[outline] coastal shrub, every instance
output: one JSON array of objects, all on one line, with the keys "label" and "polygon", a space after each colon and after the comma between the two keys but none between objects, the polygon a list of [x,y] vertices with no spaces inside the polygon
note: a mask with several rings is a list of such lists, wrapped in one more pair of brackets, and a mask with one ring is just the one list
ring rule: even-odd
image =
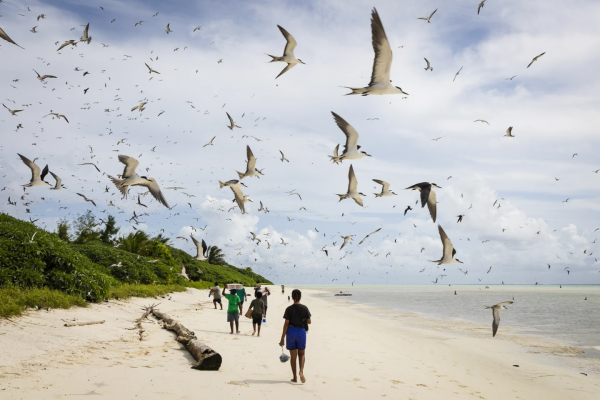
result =
[{"label": "coastal shrub", "polygon": [[0,318],[5,318],[21,315],[26,309],[25,307],[32,309],[37,306],[42,309],[51,308],[61,308],[65,309],[74,306],[86,307],[87,303],[81,296],[67,294],[63,292],[46,288],[22,289],[11,285],[0,289]]}]

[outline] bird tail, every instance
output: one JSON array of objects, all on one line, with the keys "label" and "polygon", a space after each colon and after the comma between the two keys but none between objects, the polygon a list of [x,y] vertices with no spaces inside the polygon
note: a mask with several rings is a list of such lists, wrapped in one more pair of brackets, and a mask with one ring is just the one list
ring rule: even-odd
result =
[{"label": "bird tail", "polygon": [[374,193],[375,197],[377,198],[378,197],[382,197],[382,194],[380,193]]},{"label": "bird tail", "polygon": [[343,200],[348,198],[348,195],[346,194],[336,194],[340,197],[339,201],[341,202]]},{"label": "bird tail", "polygon": [[266,54],[272,58],[272,60],[268,62],[272,62],[283,61],[282,57],[270,55],[271,54]]},{"label": "bird tail", "polygon": [[219,181],[220,188],[223,188],[225,185],[226,184],[221,181]]},{"label": "bird tail", "polygon": [[343,87],[352,90],[352,92],[350,93],[345,94],[347,95],[356,95],[354,94],[368,95],[368,89],[366,88],[361,88]]},{"label": "bird tail", "polygon": [[238,171],[236,171],[238,175],[240,180],[242,180],[245,174]]},{"label": "bird tail", "polygon": [[343,155],[341,156],[329,156],[332,162],[339,164],[341,162],[342,162],[344,156]]}]

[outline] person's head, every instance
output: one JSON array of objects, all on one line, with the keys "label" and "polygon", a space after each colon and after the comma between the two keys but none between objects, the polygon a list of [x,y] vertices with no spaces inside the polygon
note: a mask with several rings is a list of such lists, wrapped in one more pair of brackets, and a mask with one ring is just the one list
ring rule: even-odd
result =
[{"label": "person's head", "polygon": [[295,288],[292,292],[292,298],[295,302],[299,302],[301,299],[301,294],[300,290],[296,289]]},{"label": "person's head", "polygon": [[230,289],[230,294],[234,295],[237,294],[237,290],[235,289]]},{"label": "person's head", "polygon": [[217,282],[215,282],[214,286],[215,284],[215,287],[219,286],[219,283]]},{"label": "person's head", "polygon": [[263,295],[262,296],[262,292],[258,291],[255,293],[255,297],[258,299],[261,299]]}]

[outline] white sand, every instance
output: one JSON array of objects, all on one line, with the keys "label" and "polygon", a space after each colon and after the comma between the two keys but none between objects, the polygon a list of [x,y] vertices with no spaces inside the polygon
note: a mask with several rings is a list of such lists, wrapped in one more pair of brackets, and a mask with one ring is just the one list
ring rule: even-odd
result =
[{"label": "white sand", "polygon": [[[279,362],[280,349],[278,345],[289,288],[284,296],[275,290],[269,300],[269,314],[260,338],[251,336],[251,321],[241,317],[241,335],[230,335],[225,312],[214,310],[207,291],[192,290],[172,295],[172,300],[162,299],[160,309],[177,319],[223,356],[224,361],[219,372],[206,372],[190,369],[191,357],[174,339],[173,333],[159,328],[157,324],[145,323],[146,339],[140,342],[136,330],[127,330],[141,314],[140,306],[159,301],[154,299],[137,299],[93,305],[86,309],[35,311],[12,321],[0,320],[0,399],[70,399],[102,396],[113,399],[190,399],[223,397],[228,399],[295,398],[369,399],[383,397],[398,399],[443,399],[466,398],[501,399],[599,399],[600,381],[597,373],[582,374],[570,365],[563,365],[563,357],[547,354],[532,354],[520,345],[502,339],[502,329],[496,339],[484,331],[471,336],[458,335],[444,329],[407,327],[396,319],[364,313],[365,307],[348,303],[345,299],[326,299],[308,295],[310,291],[304,290],[303,303],[311,309],[313,323],[308,334],[306,384],[292,384],[290,366]],[[106,320],[105,324],[65,328],[63,320],[85,321]]]}]

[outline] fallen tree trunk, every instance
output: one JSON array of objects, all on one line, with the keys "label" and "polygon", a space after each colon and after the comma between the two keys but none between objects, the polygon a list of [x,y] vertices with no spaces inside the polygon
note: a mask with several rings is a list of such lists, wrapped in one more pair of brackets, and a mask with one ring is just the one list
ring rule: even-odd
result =
[{"label": "fallen tree trunk", "polygon": [[86,322],[81,322],[65,323],[64,326],[67,327],[81,326],[98,324],[102,324],[106,321],[102,320],[104,321]]},{"label": "fallen tree trunk", "polygon": [[205,344],[196,338],[195,333],[186,328],[180,323],[172,319],[166,314],[152,308],[152,313],[155,317],[164,322],[163,328],[173,331],[177,334],[176,340],[185,346],[187,350],[197,362],[191,367],[195,369],[202,370],[216,371],[220,368],[222,361],[221,355]]}]

